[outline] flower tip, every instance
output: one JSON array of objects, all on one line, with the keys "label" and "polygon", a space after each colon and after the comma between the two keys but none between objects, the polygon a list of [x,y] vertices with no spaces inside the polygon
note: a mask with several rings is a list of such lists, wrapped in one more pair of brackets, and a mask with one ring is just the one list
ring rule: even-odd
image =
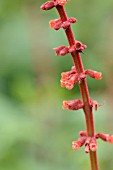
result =
[{"label": "flower tip", "polygon": [[64,6],[67,2],[67,0],[57,0],[57,1],[60,6]]},{"label": "flower tip", "polygon": [[97,143],[90,143],[90,150],[94,152],[97,150]]},{"label": "flower tip", "polygon": [[40,7],[40,9],[45,10],[45,4],[42,4]]},{"label": "flower tip", "polygon": [[113,144],[113,135],[110,135],[108,141],[109,143]]},{"label": "flower tip", "polygon": [[68,107],[67,101],[63,101],[63,106],[62,107],[64,110],[69,108]]},{"label": "flower tip", "polygon": [[54,20],[50,20],[49,23],[50,28],[54,28],[55,24],[56,24]]},{"label": "flower tip", "polygon": [[100,72],[96,72],[95,75],[95,79],[97,80],[101,80],[102,78],[102,73]]},{"label": "flower tip", "polygon": [[86,145],[84,151],[85,153],[89,153],[90,151],[89,145]]},{"label": "flower tip", "polygon": [[78,150],[80,148],[81,144],[79,141],[73,141],[72,144],[72,149],[74,150]]},{"label": "flower tip", "polygon": [[49,10],[53,8],[54,6],[54,2],[50,1],[45,2],[44,4],[42,4],[40,8],[43,10]]}]

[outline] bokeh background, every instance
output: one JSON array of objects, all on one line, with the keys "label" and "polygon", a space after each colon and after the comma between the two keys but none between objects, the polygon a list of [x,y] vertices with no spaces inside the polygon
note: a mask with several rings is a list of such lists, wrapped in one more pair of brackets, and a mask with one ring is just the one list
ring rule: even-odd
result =
[{"label": "bokeh background", "polygon": [[[41,11],[40,8],[41,4],[45,2],[44,0],[0,0],[0,170],[67,170],[82,169],[80,170],[90,169],[89,156],[84,153],[84,147],[74,153],[71,148],[71,142],[79,137],[78,132],[85,129],[85,123],[83,111],[77,111],[77,112],[62,110],[62,101],[65,100],[80,98],[79,90],[77,85],[73,90],[69,91],[60,87],[60,76],[61,72],[70,70],[72,63],[71,56],[69,55],[62,57],[56,57],[52,48],[62,45],[67,45],[67,41],[63,30],[56,31],[49,29],[49,20],[59,17],[55,9],[47,12]],[[92,69],[103,72],[103,78],[101,81],[97,81],[87,77],[87,79],[92,100],[95,99],[100,103],[104,105],[94,112],[95,122],[95,128],[97,132],[109,133],[113,134],[113,50],[113,0],[104,1],[102,0],[84,0],[72,0],[65,6],[69,17],[73,16],[77,18],[78,22],[72,26],[76,39],[81,41],[89,46],[88,47],[82,56],[85,69]],[[104,170],[108,169],[113,170],[113,146],[100,140],[98,142],[98,153],[100,169]]]}]

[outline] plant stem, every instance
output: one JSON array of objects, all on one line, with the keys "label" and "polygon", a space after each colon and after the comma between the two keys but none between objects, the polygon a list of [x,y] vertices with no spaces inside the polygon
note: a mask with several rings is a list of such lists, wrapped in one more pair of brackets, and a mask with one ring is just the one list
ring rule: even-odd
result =
[{"label": "plant stem", "polygon": [[[94,122],[93,117],[92,108],[90,104],[90,99],[89,92],[87,84],[86,79],[82,80],[79,84],[80,91],[82,98],[82,99],[84,103],[84,109],[83,109],[84,111],[86,123],[86,127],[88,135],[88,136],[93,137],[94,135]],[[80,73],[84,72],[84,68],[83,66],[81,57],[79,52],[73,52],[71,53],[74,63],[74,64],[78,73]],[[94,152],[90,151],[90,158],[91,170],[98,170],[98,164],[96,152]],[[73,33],[71,29],[71,27],[68,27],[65,31],[70,47],[71,46],[75,44],[75,39]],[[63,7],[59,5],[57,5],[56,8],[59,14],[62,21],[63,22],[67,21],[67,19],[68,19],[65,11]]]}]

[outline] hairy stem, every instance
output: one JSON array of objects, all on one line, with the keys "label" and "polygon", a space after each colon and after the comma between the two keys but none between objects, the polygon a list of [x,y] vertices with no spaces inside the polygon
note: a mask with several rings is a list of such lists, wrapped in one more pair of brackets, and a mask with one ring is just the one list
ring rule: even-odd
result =
[{"label": "hairy stem", "polygon": [[[79,84],[80,91],[82,98],[82,99],[84,103],[84,109],[83,109],[84,111],[86,123],[86,127],[88,135],[88,136],[93,137],[94,135],[94,122],[93,118],[92,107],[90,105],[90,99],[89,92],[87,84],[86,79],[82,80]],[[79,52],[73,52],[71,53],[74,63],[74,64],[78,73],[80,73],[84,72],[84,68],[83,66],[81,57]],[[96,152],[94,152],[90,151],[90,158],[91,170],[98,170],[98,164]],[[76,40],[75,39],[73,33],[71,29],[71,27],[68,27],[65,31],[68,41],[70,46],[74,45]],[[63,22],[67,21],[67,19],[68,19],[65,11],[63,7],[59,5],[56,6],[56,7],[62,21]]]}]

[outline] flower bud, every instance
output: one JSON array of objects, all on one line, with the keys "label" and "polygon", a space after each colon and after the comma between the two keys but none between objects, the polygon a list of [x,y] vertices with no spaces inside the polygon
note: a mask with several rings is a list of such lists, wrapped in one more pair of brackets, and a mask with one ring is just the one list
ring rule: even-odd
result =
[{"label": "flower bud", "polygon": [[75,44],[76,50],[80,52],[82,52],[86,47],[87,49],[87,46],[83,44],[79,41],[76,41]]},{"label": "flower bud", "polygon": [[40,8],[43,10],[49,10],[53,8],[54,6],[54,2],[50,1],[48,1],[44,3]]},{"label": "flower bud", "polygon": [[109,135],[109,138],[107,139],[109,143],[113,144],[113,135]]},{"label": "flower bud", "polygon": [[77,141],[73,141],[72,144],[72,149],[74,150],[78,150],[80,148],[81,144],[81,142]]},{"label": "flower bud", "polygon": [[71,23],[68,21],[64,21],[66,22],[63,22],[61,26],[63,29],[67,29],[70,25]]},{"label": "flower bud", "polygon": [[109,138],[110,135],[109,134],[99,133],[97,135],[96,133],[96,138],[99,138],[103,140],[104,141],[109,142],[110,140],[110,136]]},{"label": "flower bud", "polygon": [[90,144],[89,147],[90,145],[90,150],[94,152],[97,150],[97,144],[96,139],[97,138],[93,137],[92,136]]},{"label": "flower bud", "polygon": [[86,138],[87,137],[80,137],[77,141],[73,141],[72,144],[72,148],[73,150],[77,150],[82,146],[84,145]]},{"label": "flower bud", "polygon": [[102,78],[102,73],[100,72],[95,71],[91,70],[87,70],[86,69],[85,74],[87,74],[91,77],[96,79],[97,80],[101,80]]},{"label": "flower bud", "polygon": [[83,108],[84,105],[82,101],[78,99],[75,100],[63,101],[63,109],[75,110],[79,110],[79,109]]},{"label": "flower bud", "polygon": [[97,104],[99,103],[95,100],[90,100],[90,101],[91,108],[92,106],[94,110],[97,111],[98,107],[103,105]]},{"label": "flower bud", "polygon": [[57,18],[59,19],[52,20],[51,19],[49,23],[50,27],[51,28],[57,30],[59,30],[61,28],[61,24],[62,24],[61,18]]},{"label": "flower bud", "polygon": [[75,66],[72,66],[71,70],[76,73],[76,69]]},{"label": "flower bud", "polygon": [[87,136],[87,131],[80,131],[79,134],[81,136]]},{"label": "flower bud", "polygon": [[52,49],[55,51],[56,51],[56,56],[60,55],[60,51],[64,48],[66,47],[64,46],[60,46]]},{"label": "flower bud", "polygon": [[89,145],[86,145],[84,151],[85,153],[89,153],[90,151]]},{"label": "flower bud", "polygon": [[70,47],[69,48],[69,52],[71,53],[75,51],[76,49],[75,45],[74,45]]},{"label": "flower bud", "polygon": [[77,21],[77,19],[72,17],[67,19],[69,20],[68,21],[71,23],[76,23]]},{"label": "flower bud", "polygon": [[61,50],[60,50],[59,54],[62,56],[66,55],[68,52],[68,47],[65,47]]},{"label": "flower bud", "polygon": [[89,145],[91,140],[91,137],[87,137],[86,142],[85,140],[85,145]]}]

